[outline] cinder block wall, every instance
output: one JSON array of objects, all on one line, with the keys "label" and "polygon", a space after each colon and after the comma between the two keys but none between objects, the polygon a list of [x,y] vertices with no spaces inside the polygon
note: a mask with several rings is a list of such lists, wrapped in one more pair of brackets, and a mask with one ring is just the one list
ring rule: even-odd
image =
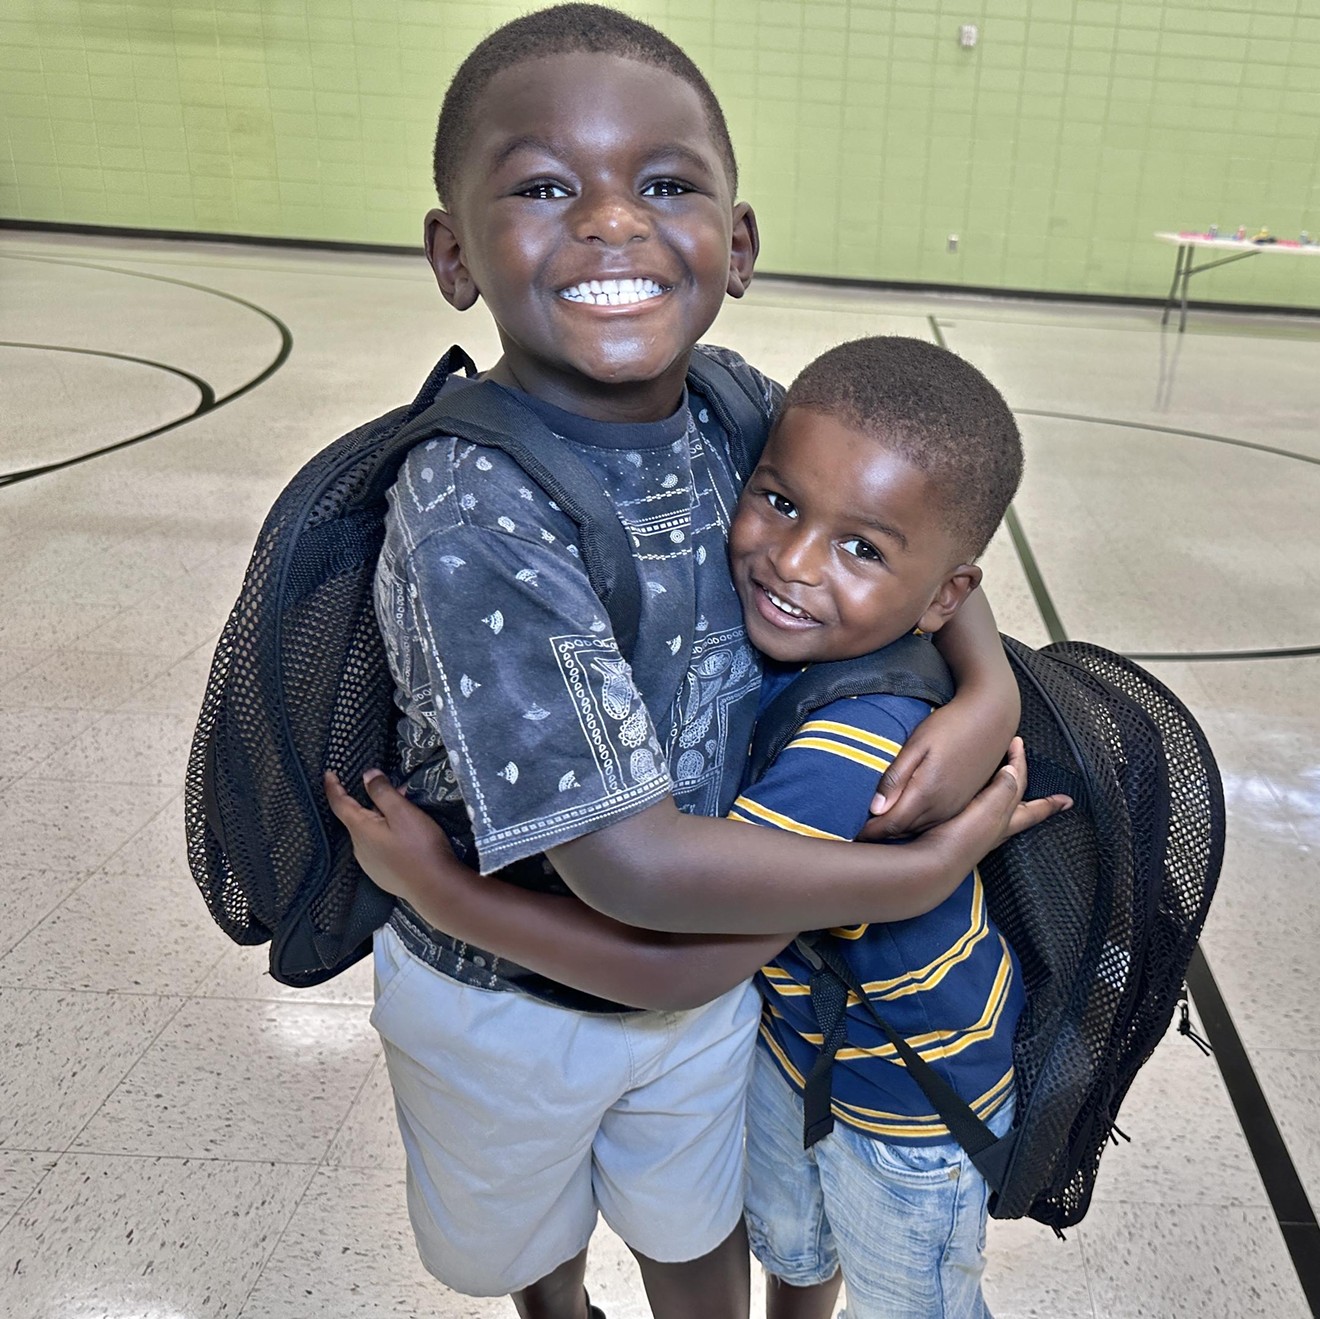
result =
[{"label": "cinder block wall", "polygon": [[[673,34],[707,72],[726,107],[744,168],[744,192],[762,219],[765,270],[794,274],[1141,296],[1164,295],[1174,252],[1151,239],[1154,229],[1268,227],[1281,237],[1320,231],[1320,9],[1315,0],[677,0],[637,0],[629,9]],[[10,0],[0,13],[0,215],[18,219],[397,244],[415,242],[430,195],[428,145],[446,79],[477,38],[527,5],[481,0]],[[1202,298],[1320,307],[1320,260],[1268,256],[1198,278]],[[959,45],[960,27],[977,24],[977,45]]]}]

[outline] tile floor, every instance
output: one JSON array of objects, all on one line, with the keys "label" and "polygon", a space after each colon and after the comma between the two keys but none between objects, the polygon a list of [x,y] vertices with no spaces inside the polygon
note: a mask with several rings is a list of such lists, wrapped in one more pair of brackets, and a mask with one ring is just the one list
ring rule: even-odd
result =
[{"label": "tile floor", "polygon": [[[191,415],[202,392],[239,392],[277,358],[286,326],[293,354],[265,383],[154,438],[0,490],[0,1238],[2,1319],[365,1319],[510,1315],[506,1301],[469,1301],[443,1291],[415,1263],[403,1200],[401,1154],[369,1012],[370,978],[365,966],[316,991],[286,991],[264,974],[262,952],[228,946],[192,889],[181,846],[180,777],[207,663],[264,509],[302,460],[336,434],[410,396],[439,350],[460,339],[480,362],[493,360],[496,338],[482,311],[459,318],[440,301],[420,260],[231,246],[80,239],[7,233],[0,240],[0,473],[64,460]],[[1142,655],[1320,647],[1320,321],[1193,313],[1186,335],[1164,334],[1150,309],[905,296],[764,282],[711,333],[784,380],[823,346],[866,332],[938,337],[985,368],[1022,415],[1030,466],[1016,511],[1067,632]],[[1107,1154],[1092,1213],[1062,1244],[1030,1223],[992,1223],[987,1291],[998,1319],[1301,1316],[1309,1311],[1217,1065],[1174,1036],[1157,1051],[1122,1112],[1132,1142]],[[1312,1203],[1320,1197],[1320,1055],[1308,1032],[1319,1011],[1320,657],[1309,655],[1233,660],[1162,659],[1154,665],[1199,713],[1222,758],[1232,815],[1228,861],[1203,946]],[[1002,534],[986,558],[987,584],[1005,630],[1039,644],[1046,628],[1013,545]],[[602,1232],[592,1265],[592,1293],[615,1319],[647,1313],[627,1252]]]}]

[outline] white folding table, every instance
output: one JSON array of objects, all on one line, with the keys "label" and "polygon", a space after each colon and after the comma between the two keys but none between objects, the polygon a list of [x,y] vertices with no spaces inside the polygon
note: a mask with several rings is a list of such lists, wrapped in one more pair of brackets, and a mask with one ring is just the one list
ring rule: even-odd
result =
[{"label": "white folding table", "polygon": [[[1188,284],[1192,275],[1253,256],[1273,254],[1320,256],[1320,243],[1303,244],[1295,240],[1281,240],[1271,243],[1256,243],[1251,240],[1209,236],[1205,234],[1184,232],[1156,232],[1155,238],[1178,246],[1173,282],[1165,304],[1161,324],[1167,324],[1170,312],[1176,301],[1181,303],[1179,330],[1184,331],[1187,317]],[[1193,265],[1193,255],[1197,248],[1219,249],[1233,254],[1197,265]]]}]

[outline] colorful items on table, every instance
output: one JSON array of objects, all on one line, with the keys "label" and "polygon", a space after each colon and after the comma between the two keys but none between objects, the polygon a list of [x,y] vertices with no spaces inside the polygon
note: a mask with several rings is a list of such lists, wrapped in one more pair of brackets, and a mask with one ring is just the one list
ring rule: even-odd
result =
[{"label": "colorful items on table", "polygon": [[1320,239],[1314,238],[1305,230],[1301,231],[1297,239],[1281,239],[1273,236],[1268,228],[1262,228],[1249,238],[1247,226],[1239,226],[1231,236],[1221,236],[1218,226],[1211,224],[1205,232],[1189,231],[1179,231],[1178,237],[1182,239],[1195,240],[1195,239],[1246,242],[1259,245],[1277,245],[1283,247],[1308,247],[1320,243]]}]

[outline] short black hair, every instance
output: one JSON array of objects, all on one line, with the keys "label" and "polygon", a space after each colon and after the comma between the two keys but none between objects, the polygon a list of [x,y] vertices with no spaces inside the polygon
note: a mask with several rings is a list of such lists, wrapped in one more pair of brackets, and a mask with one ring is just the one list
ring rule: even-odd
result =
[{"label": "short black hair", "polygon": [[583,53],[611,54],[668,70],[692,86],[703,103],[712,134],[728,175],[732,192],[737,190],[737,163],[722,108],[704,75],[678,45],[655,28],[605,5],[569,3],[545,8],[508,22],[483,39],[460,65],[447,90],[437,124],[433,156],[435,187],[442,204],[448,204],[472,129],[472,117],[480,97],[491,80],[502,71],[523,62],[556,54]]},{"label": "short black hair", "polygon": [[897,336],[878,336],[851,341],[834,347],[806,366],[787,392],[784,405],[829,415],[880,442],[927,475],[949,515],[950,526],[970,561],[981,554],[989,543],[1020,483],[1023,464],[1022,442],[1013,414],[996,388],[975,367],[952,352],[923,340]]}]

